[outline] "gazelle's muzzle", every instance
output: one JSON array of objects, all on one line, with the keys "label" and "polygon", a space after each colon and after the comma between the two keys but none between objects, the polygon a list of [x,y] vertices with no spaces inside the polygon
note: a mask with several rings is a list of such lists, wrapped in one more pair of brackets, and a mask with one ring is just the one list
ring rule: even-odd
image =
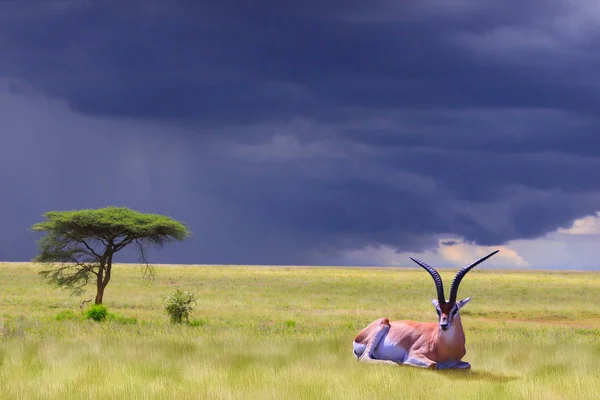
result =
[{"label": "gazelle's muzzle", "polygon": [[448,318],[446,315],[442,315],[439,322],[440,328],[443,330],[447,330],[449,327],[449,323]]}]

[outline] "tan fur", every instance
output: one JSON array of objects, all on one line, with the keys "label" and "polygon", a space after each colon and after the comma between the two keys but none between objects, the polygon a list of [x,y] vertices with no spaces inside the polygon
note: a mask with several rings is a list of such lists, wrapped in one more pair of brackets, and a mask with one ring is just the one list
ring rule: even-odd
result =
[{"label": "tan fur", "polygon": [[[465,346],[465,337],[459,313],[452,320],[452,336],[444,335],[439,327],[438,323],[432,322],[419,322],[408,320],[400,320],[390,322],[388,318],[381,318],[374,321],[359,332],[354,341],[365,345],[369,349],[374,345],[373,341],[379,329],[389,326],[389,330],[386,336],[388,341],[405,350],[409,358],[415,358],[428,364],[428,368],[436,368],[437,363],[450,363],[460,361],[466,353]],[[444,307],[442,311],[449,313],[451,307]],[[363,356],[368,356],[366,350]]]},{"label": "tan fur", "polygon": [[378,326],[383,325],[389,325],[389,319],[384,317],[374,321],[365,328],[359,332],[354,341],[358,343],[367,344],[368,340],[373,338],[375,330]]}]

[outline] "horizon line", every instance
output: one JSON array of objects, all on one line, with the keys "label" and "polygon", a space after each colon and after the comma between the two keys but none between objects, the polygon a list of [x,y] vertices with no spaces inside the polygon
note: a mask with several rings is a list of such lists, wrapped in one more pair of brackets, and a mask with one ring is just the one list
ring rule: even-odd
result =
[{"label": "horizon line", "polygon": [[[283,264],[233,264],[229,263],[221,264],[213,264],[171,263],[147,263],[152,266],[165,267],[173,266],[174,267],[249,267],[258,268],[262,267],[273,268],[329,268],[342,269],[346,268],[351,269],[396,269],[420,271],[422,269],[412,266],[382,265],[300,265],[291,264],[289,265]],[[480,272],[526,273],[530,272],[539,273],[600,273],[600,268],[596,269],[546,269],[524,268],[491,267],[475,269],[472,272],[482,271]],[[0,261],[0,267],[9,264],[36,264],[31,261]],[[116,262],[112,265],[133,266],[139,266],[144,263],[127,262]],[[459,269],[463,267],[444,267],[442,266],[435,269],[442,270]]]}]

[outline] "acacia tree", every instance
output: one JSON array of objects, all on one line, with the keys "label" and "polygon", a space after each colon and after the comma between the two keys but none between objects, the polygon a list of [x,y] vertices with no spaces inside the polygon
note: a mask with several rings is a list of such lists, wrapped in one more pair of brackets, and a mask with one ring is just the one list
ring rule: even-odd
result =
[{"label": "acacia tree", "polygon": [[70,289],[75,293],[80,293],[90,280],[95,280],[96,286],[95,304],[102,304],[104,291],[111,279],[114,254],[130,245],[136,245],[146,271],[152,271],[145,257],[147,245],[152,245],[161,248],[165,243],[184,240],[191,233],[184,224],[164,215],[142,213],[123,207],[105,207],[107,208],[66,211],[54,211],[43,214],[46,220],[33,225],[32,230],[48,233],[39,240],[39,253],[32,261],[44,264],[44,269],[39,273],[51,283]]}]

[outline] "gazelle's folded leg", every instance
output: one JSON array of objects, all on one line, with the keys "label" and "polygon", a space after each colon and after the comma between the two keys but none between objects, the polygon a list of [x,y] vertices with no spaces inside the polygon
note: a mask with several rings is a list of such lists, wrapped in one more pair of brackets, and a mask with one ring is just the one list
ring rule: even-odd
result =
[{"label": "gazelle's folded leg", "polygon": [[403,364],[416,367],[422,368],[437,369],[437,363],[431,360],[423,355],[417,354],[412,354],[405,360]]},{"label": "gazelle's folded leg", "polygon": [[374,351],[389,331],[390,327],[389,320],[388,318],[382,318],[375,321],[368,326],[362,331],[359,334],[355,340],[355,344],[364,344],[365,347],[361,354],[357,357],[360,362],[387,364],[394,365],[398,365],[398,363],[390,360],[382,360],[374,358]]},{"label": "gazelle's folded leg", "polygon": [[383,360],[374,358],[373,352],[377,347],[390,330],[389,322],[387,325],[381,325],[377,327],[372,338],[371,337],[364,352],[358,361],[369,363],[373,363],[395,365],[400,365],[394,361],[388,360]]}]

